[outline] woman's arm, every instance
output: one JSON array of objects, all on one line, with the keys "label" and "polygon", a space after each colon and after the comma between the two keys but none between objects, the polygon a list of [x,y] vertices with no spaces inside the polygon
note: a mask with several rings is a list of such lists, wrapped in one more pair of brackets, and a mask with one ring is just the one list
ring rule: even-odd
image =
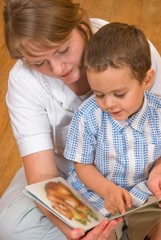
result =
[{"label": "woman's arm", "polygon": [[[54,155],[53,149],[49,150],[47,150],[28,155],[24,157],[23,158],[23,162],[27,180],[29,185],[30,184],[36,183],[38,182],[53,178],[58,176],[58,173],[55,160]],[[49,211],[41,205],[36,202],[37,205],[43,214],[67,236],[68,236],[68,239],[72,239],[69,237],[72,233],[72,229],[63,222]],[[80,231],[80,235],[84,234],[84,233],[81,229]],[[79,230],[75,232],[79,235]]]},{"label": "woman's arm", "polygon": [[[58,173],[55,160],[54,155],[53,149],[49,150],[47,150],[28,155],[24,157],[23,158],[23,162],[27,180],[29,185],[38,182],[44,181],[58,176]],[[50,212],[40,204],[36,203],[39,208],[48,219],[52,222],[66,235],[66,231],[67,233],[71,229],[59,219]]]},{"label": "woman's arm", "polygon": [[30,184],[31,184],[53,178],[58,176],[58,172],[55,161],[53,149],[49,149],[51,150],[46,150],[34,153],[26,156],[22,158],[24,166],[26,177],[29,185]]}]

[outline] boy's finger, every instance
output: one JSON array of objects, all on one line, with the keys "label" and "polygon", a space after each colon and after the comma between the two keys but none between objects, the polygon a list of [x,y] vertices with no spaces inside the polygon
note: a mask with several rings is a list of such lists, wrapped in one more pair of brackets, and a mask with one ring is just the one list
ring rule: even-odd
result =
[{"label": "boy's finger", "polygon": [[130,192],[125,192],[125,196],[124,194],[125,199],[125,203],[128,208],[131,208],[132,206],[132,199],[130,194],[128,193]]}]

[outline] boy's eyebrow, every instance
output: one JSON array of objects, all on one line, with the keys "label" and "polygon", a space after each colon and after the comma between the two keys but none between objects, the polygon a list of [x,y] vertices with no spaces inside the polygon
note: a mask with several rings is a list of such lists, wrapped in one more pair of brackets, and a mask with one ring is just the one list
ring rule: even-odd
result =
[{"label": "boy's eyebrow", "polygon": [[101,92],[97,90],[91,89],[93,92],[101,93]]},{"label": "boy's eyebrow", "polygon": [[[117,89],[110,92],[116,92],[114,93],[118,92],[125,91],[127,90],[126,86],[125,88]],[[96,90],[92,89],[93,92],[98,93],[103,93],[103,92]]]}]

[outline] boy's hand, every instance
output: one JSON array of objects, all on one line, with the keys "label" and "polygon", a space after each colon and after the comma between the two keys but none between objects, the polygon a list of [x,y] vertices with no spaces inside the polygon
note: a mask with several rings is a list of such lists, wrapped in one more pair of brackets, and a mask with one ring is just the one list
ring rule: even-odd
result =
[{"label": "boy's hand", "polygon": [[109,189],[108,188],[105,196],[104,199],[104,205],[107,210],[112,214],[120,213],[124,213],[126,212],[126,208],[131,208],[132,206],[132,200],[131,196],[129,192],[123,188],[120,187],[115,184],[112,184]]}]

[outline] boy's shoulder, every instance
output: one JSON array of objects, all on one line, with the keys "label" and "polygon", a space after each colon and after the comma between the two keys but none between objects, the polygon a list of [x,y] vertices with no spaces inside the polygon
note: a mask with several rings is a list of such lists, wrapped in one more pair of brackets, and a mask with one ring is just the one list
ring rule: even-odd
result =
[{"label": "boy's shoulder", "polygon": [[147,99],[148,103],[149,106],[154,108],[161,109],[161,97],[157,95],[152,93],[149,91],[147,91],[146,94]]},{"label": "boy's shoulder", "polygon": [[90,112],[95,110],[99,108],[99,107],[96,102],[95,96],[93,95],[92,95],[82,103],[78,108],[79,113],[85,115],[83,114],[88,114]]}]

